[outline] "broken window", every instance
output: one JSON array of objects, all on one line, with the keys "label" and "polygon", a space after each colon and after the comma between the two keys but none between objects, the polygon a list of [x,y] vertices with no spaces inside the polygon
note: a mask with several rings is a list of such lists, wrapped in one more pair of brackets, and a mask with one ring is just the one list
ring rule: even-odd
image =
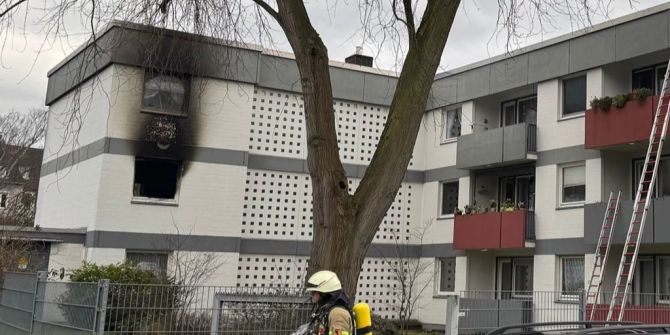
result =
[{"label": "broken window", "polygon": [[135,158],[135,170],[133,196],[140,197],[162,199],[175,199],[177,191],[178,183],[181,170],[181,162],[177,161],[161,159]]},{"label": "broken window", "polygon": [[143,101],[143,110],[162,113],[182,115],[186,114],[188,91],[187,78],[181,76],[160,74],[148,72],[145,78]]}]

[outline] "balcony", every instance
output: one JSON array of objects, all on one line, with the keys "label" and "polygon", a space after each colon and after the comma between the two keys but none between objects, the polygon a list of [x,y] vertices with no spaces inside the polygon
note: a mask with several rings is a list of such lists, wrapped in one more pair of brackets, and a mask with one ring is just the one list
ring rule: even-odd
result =
[{"label": "balcony", "polygon": [[454,221],[454,225],[453,248],[457,250],[505,249],[524,248],[531,245],[526,242],[531,242],[535,240],[535,227],[534,212],[529,210],[517,210],[508,212],[493,212],[470,215],[456,215]]},{"label": "balcony", "polygon": [[536,150],[537,152],[536,144],[537,140],[536,131],[536,124],[520,123],[518,124],[465,135],[459,137],[457,147],[457,167],[463,169],[472,169],[484,167],[491,167],[509,165],[535,161],[537,159]]},{"label": "balcony", "polygon": [[635,100],[629,100],[622,109],[613,106],[607,111],[603,111],[596,109],[590,109],[586,111],[585,120],[585,148],[590,149],[600,149],[614,147],[648,140],[650,135],[653,118],[658,101],[658,96],[649,97],[643,102],[639,102]]},{"label": "balcony", "polygon": [[[670,197],[653,198],[648,212],[642,238],[642,242],[647,244],[670,243],[670,227],[667,223],[670,218]],[[606,203],[585,204],[584,213],[584,244],[595,245],[599,237],[605,211]],[[628,228],[631,219],[633,207],[633,200],[621,201],[619,215],[613,233],[612,244],[624,245]]]}]

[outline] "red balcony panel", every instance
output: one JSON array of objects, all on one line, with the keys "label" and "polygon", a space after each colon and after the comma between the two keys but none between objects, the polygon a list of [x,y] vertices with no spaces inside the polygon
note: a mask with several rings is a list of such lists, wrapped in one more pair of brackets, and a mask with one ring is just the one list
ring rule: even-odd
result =
[{"label": "red balcony panel", "polygon": [[[623,321],[634,322],[639,322],[651,324],[666,324],[670,323],[670,306],[666,305],[631,305],[629,303],[624,311]],[[596,311],[594,315],[593,321],[606,321],[607,316],[609,309],[609,304],[596,304]],[[589,316],[593,305],[589,304],[586,307],[586,315]],[[614,312],[615,317],[620,309],[617,307]]]},{"label": "red balcony panel", "polygon": [[527,216],[525,210],[516,210],[518,211],[506,212],[501,212],[501,225],[500,248],[504,249],[509,248],[523,248],[525,245],[525,223]]},{"label": "red balcony panel", "polygon": [[500,249],[501,217],[502,213],[496,212],[487,213],[471,215],[456,215],[454,221],[454,235],[453,248],[458,250],[479,249]]},{"label": "red balcony panel", "polygon": [[633,99],[628,101],[624,107],[620,109],[614,106],[611,107],[609,111],[603,111],[596,109],[590,109],[586,111],[585,122],[585,148],[590,149],[595,149],[620,145],[648,140],[650,135],[653,117],[658,101],[658,96],[646,98],[648,99],[641,103]]},{"label": "red balcony panel", "polygon": [[518,210],[509,212],[495,212],[470,215],[456,215],[454,222],[454,233],[453,248],[459,250],[503,249],[518,248],[524,248],[526,236],[525,231],[527,216],[525,210]]}]

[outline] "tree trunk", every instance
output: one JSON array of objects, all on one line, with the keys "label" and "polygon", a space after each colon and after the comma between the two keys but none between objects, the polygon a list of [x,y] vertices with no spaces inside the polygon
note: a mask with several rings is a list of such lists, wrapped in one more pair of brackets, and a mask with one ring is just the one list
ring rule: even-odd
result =
[{"label": "tree trunk", "polygon": [[355,295],[358,279],[368,248],[395,196],[404,177],[414,146],[433,80],[459,1],[429,0],[421,24],[415,33],[400,75],[385,127],[372,160],[360,185],[353,196],[348,193],[348,181],[339,156],[334,116],[332,91],[329,70],[327,49],[312,26],[302,1],[296,0],[277,1],[278,10],[276,18],[284,31],[294,52],[301,79],[305,111],[308,155],[307,160],[312,183],[313,201],[313,240],[308,275],[320,270],[330,270],[336,272],[342,281],[345,292],[351,296]]}]

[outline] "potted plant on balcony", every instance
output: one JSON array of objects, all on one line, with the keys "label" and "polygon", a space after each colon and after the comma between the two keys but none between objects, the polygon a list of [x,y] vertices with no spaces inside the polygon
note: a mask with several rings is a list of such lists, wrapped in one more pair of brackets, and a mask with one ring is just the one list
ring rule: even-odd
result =
[{"label": "potted plant on balcony", "polygon": [[463,212],[457,207],[455,207],[454,210],[454,214],[455,216],[459,216],[463,214]]},{"label": "potted plant on balcony", "polygon": [[501,209],[501,211],[506,212],[510,212],[516,210],[516,208],[515,204],[511,199],[507,198]]},{"label": "potted plant on balcony", "polygon": [[644,88],[634,89],[631,95],[634,98],[639,102],[641,103],[645,101],[648,97],[652,95],[652,91],[650,89],[646,88]]},{"label": "potted plant on balcony", "polygon": [[495,212],[497,209],[497,204],[495,200],[491,200],[490,203],[490,210],[491,212]]}]

